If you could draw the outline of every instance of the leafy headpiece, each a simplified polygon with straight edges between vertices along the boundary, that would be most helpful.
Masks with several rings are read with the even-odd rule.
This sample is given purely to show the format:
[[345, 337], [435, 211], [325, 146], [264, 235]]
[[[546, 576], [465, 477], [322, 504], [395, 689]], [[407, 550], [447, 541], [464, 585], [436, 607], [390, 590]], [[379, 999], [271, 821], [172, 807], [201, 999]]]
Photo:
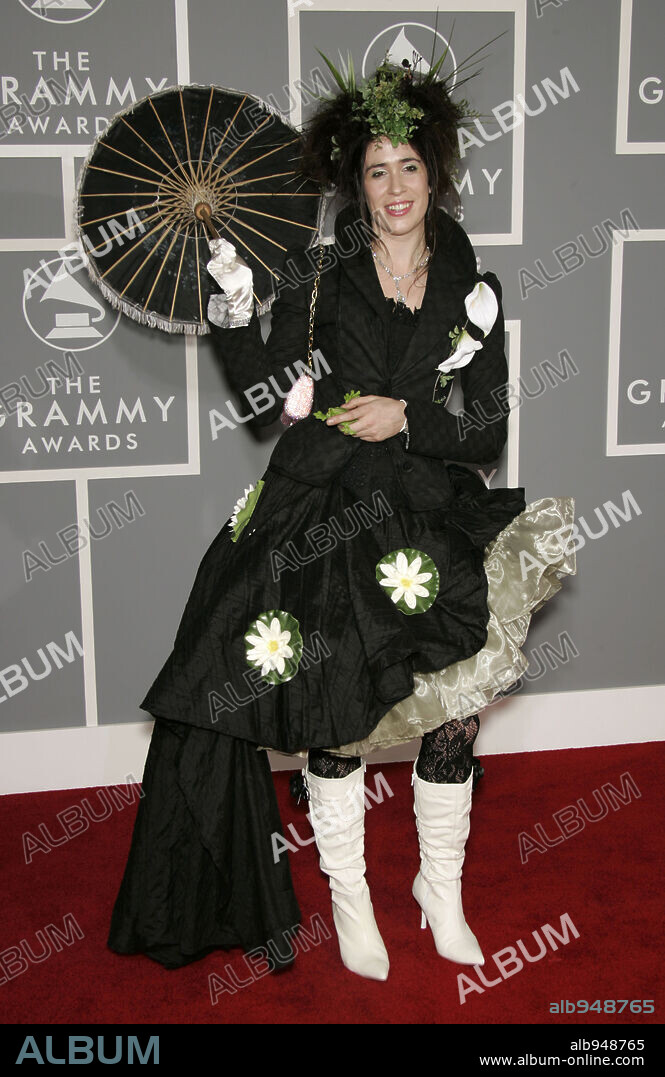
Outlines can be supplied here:
[[[360, 158], [369, 140], [388, 137], [394, 147], [403, 142], [413, 142], [429, 162], [435, 161], [439, 176], [437, 198], [447, 194], [457, 173], [456, 162], [460, 155], [458, 129], [480, 115], [465, 98], [453, 100], [450, 86], [479, 48], [444, 77], [437, 77], [450, 49], [448, 44], [439, 59], [434, 63], [434, 51], [428, 72], [422, 72], [422, 57], [414, 51], [412, 61], [402, 60], [401, 65], [391, 63], [389, 49], [375, 71], [361, 82], [357, 82], [351, 54], [341, 72], [321, 50], [317, 50], [329, 68], [340, 91], [318, 95], [320, 103], [314, 115], [305, 126], [301, 158], [301, 173], [319, 182], [322, 188], [336, 186], [347, 197], [357, 197], [357, 175]], [[477, 71], [456, 83], [456, 88], [477, 75]]]

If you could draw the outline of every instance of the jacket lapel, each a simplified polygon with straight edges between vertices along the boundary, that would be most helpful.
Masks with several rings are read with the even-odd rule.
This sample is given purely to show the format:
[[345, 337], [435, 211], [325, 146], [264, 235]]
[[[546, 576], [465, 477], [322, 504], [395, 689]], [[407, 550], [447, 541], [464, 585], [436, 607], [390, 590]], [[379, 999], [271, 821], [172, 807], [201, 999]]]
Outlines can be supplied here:
[[[393, 366], [391, 376], [393, 383], [398, 384], [410, 370], [434, 353], [433, 369], [449, 353], [450, 343], [448, 334], [464, 311], [464, 298], [473, 287], [475, 280], [461, 262], [457, 244], [452, 237], [453, 225], [452, 219], [443, 209], [437, 209], [437, 243], [430, 265], [418, 324], [404, 353]], [[345, 231], [352, 223], [361, 219], [357, 203], [350, 203], [338, 214], [335, 224], [335, 234], [340, 253], [340, 270], [345, 280], [340, 281], [340, 308], [338, 316], [340, 328], [348, 324], [348, 319], [356, 317], [353, 311], [344, 309], [350, 293], [349, 284], [357, 294], [354, 298], [365, 302], [385, 327], [389, 315], [388, 306], [380, 285], [370, 248], [365, 236], [357, 226], [353, 230], [355, 245], [349, 254], [344, 253], [351, 245]], [[365, 339], [365, 346], [376, 347], [376, 333]]]

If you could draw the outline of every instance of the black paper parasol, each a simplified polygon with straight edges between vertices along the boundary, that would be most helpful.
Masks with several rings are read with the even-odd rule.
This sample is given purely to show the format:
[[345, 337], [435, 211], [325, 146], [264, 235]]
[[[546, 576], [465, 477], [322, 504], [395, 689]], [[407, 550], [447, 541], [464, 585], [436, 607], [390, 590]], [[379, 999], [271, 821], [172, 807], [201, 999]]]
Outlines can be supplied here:
[[206, 313], [209, 295], [219, 289], [205, 268], [210, 255], [207, 239], [219, 235], [229, 240], [253, 271], [256, 313], [264, 313], [274, 300], [276, 279], [288, 247], [308, 247], [315, 230], [321, 190], [317, 184], [296, 174], [301, 136], [272, 109], [252, 95], [223, 87], [194, 85], [169, 88], [144, 98], [117, 115], [92, 146], [77, 185], [76, 227], [87, 259], [88, 273], [110, 304], [137, 321], [170, 332], [207, 334]]

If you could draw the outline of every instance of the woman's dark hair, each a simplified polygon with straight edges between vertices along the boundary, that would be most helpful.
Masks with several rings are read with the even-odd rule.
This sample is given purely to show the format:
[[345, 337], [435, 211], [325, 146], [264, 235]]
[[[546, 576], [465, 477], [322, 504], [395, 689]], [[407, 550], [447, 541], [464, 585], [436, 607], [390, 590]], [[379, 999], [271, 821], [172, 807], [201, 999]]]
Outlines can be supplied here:
[[[373, 224], [365, 195], [363, 178], [366, 150], [376, 139], [364, 117], [359, 121], [359, 113], [352, 111], [353, 100], [362, 103], [362, 96], [358, 90], [355, 95], [339, 92], [334, 99], [324, 101], [303, 128], [298, 172], [321, 186], [322, 190], [334, 186], [342, 197], [359, 205], [362, 219], [371, 235], [385, 247]], [[456, 175], [455, 161], [458, 156], [458, 129], [466, 115], [467, 101], [456, 103], [451, 99], [442, 83], [434, 81], [421, 84], [416, 80], [401, 78], [399, 92], [410, 104], [424, 111], [408, 141], [423, 160], [431, 189], [424, 221], [425, 241], [433, 254], [436, 243], [436, 207], [442, 203], [450, 205], [454, 215], [458, 214], [462, 204], [452, 178]], [[335, 159], [330, 159], [335, 143], [341, 149]], [[404, 73], [397, 67], [394, 72]]]

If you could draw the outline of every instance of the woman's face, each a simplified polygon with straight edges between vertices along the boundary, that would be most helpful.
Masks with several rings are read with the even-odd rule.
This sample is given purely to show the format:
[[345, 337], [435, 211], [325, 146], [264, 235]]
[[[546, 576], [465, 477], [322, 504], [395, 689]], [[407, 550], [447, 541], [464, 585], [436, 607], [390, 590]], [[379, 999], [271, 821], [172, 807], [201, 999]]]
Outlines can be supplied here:
[[389, 138], [385, 137], [377, 142], [373, 140], [367, 144], [363, 169], [363, 186], [372, 219], [377, 230], [401, 236], [420, 229], [428, 207], [430, 188], [425, 164], [418, 152], [410, 143], [400, 143], [394, 148]]

